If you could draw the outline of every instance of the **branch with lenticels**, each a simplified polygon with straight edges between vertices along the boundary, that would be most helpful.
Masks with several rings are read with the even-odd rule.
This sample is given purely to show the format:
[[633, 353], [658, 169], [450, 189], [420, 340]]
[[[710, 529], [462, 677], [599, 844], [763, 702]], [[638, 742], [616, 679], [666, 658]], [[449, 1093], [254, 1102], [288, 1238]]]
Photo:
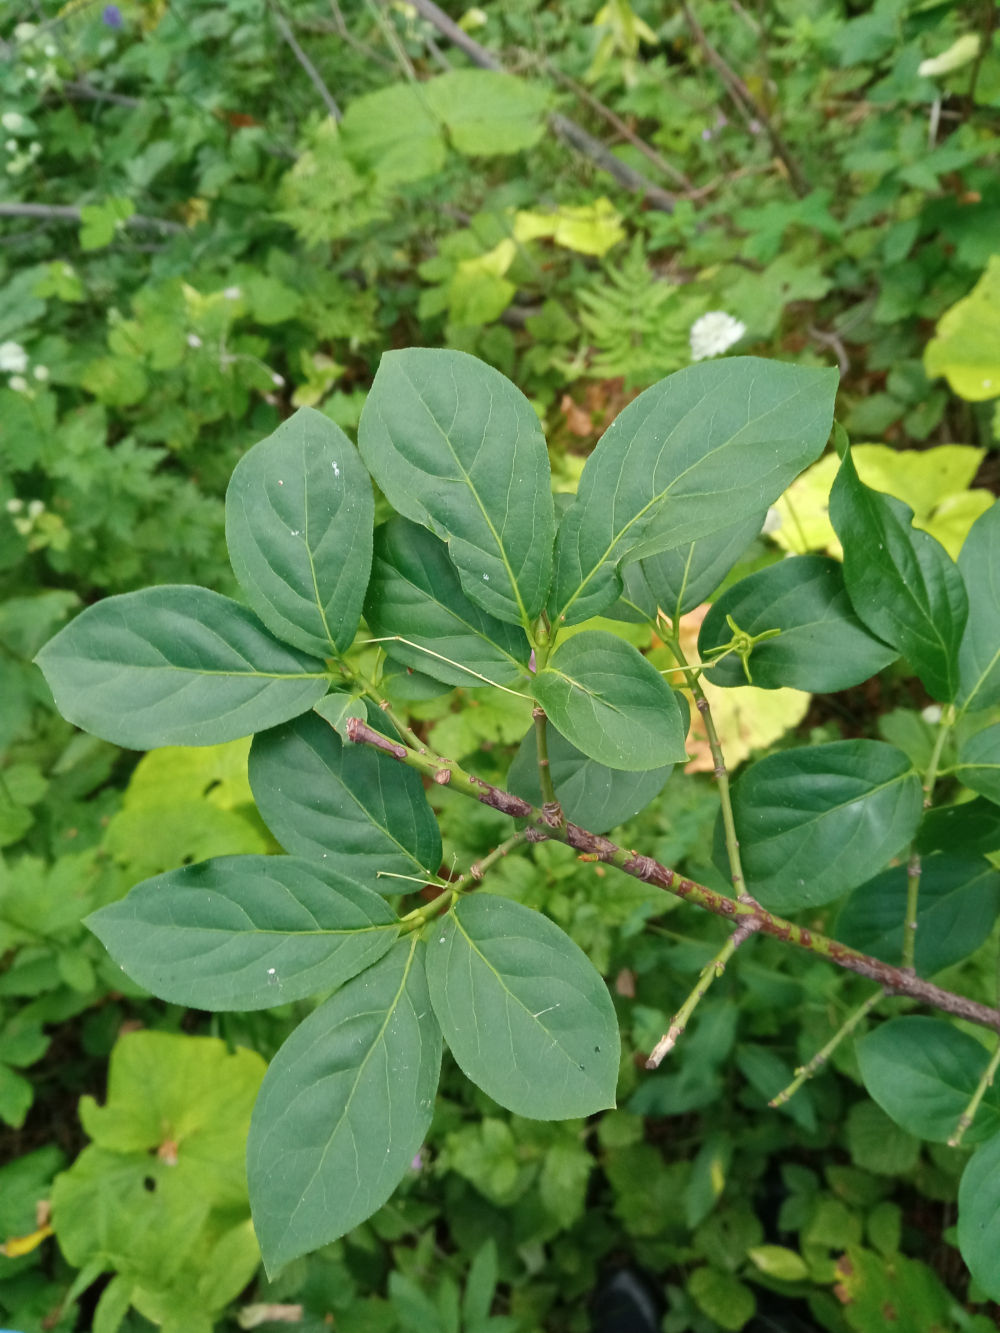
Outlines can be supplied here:
[[608, 839], [567, 822], [465, 771], [454, 761], [441, 758], [390, 739], [359, 719], [349, 718], [345, 727], [351, 742], [371, 745], [437, 782], [510, 816], [527, 820], [526, 838], [531, 841], [557, 840], [577, 850], [583, 858], [608, 864], [718, 916], [731, 920], [742, 937], [758, 932], [803, 949], [877, 983], [886, 994], [911, 998], [938, 1010], [1000, 1032], [1000, 1011], [946, 990], [912, 974], [771, 913], [749, 898], [742, 902], [683, 877], [652, 858], [620, 847]]

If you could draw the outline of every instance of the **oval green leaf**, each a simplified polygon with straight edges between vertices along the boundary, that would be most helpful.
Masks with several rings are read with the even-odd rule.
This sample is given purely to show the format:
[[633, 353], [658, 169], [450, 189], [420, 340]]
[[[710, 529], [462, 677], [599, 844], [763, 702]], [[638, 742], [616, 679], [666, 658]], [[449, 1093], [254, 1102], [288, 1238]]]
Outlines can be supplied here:
[[490, 683], [509, 684], [527, 672], [530, 649], [524, 631], [490, 615], [464, 595], [456, 569], [447, 556], [447, 548], [426, 529], [397, 516], [376, 532], [373, 568], [365, 606], [366, 621], [376, 637], [400, 636], [383, 645], [389, 656], [426, 675], [451, 685], [475, 687]]
[[496, 618], [527, 627], [542, 609], [550, 582], [554, 520], [548, 454], [535, 411], [518, 389], [498, 371], [464, 352], [438, 349], [411, 349], [384, 354], [358, 426], [361, 457], [394, 509], [444, 539], [467, 595]]
[[[702, 660], [733, 639], [726, 617], [730, 615], [741, 630], [753, 636], [769, 629], [780, 629], [780, 635], [754, 646], [749, 662], [753, 685], [765, 689], [788, 687], [816, 693], [836, 692], [865, 681], [896, 659], [898, 652], [871, 635], [855, 614], [845, 589], [840, 563], [822, 556], [808, 555], [789, 558], [749, 576], [728, 589], [711, 608], [702, 625], [697, 646]], [[747, 681], [740, 658], [731, 653], [705, 674], [710, 683], [722, 686], [743, 686]]]
[[768, 756], [749, 767], [733, 787], [733, 806], [748, 888], [770, 910], [778, 912], [818, 906], [839, 897], [868, 878], [874, 866], [884, 865], [912, 839], [922, 814], [922, 786], [906, 755], [894, 747], [878, 741], [855, 740], [785, 751]]
[[[673, 770], [673, 765], [642, 772], [629, 772], [611, 769], [584, 755], [549, 723], [547, 727], [547, 748], [554, 789], [566, 818], [594, 833], [604, 833], [640, 812], [659, 794]], [[506, 788], [537, 806], [542, 806], [542, 796], [538, 771], [536, 734], [533, 727], [525, 736], [508, 772]]]
[[931, 534], [912, 527], [913, 510], [901, 501], [862, 484], [848, 450], [842, 462], [830, 495], [830, 518], [844, 549], [844, 582], [854, 610], [867, 627], [881, 639], [897, 648], [906, 658], [933, 697], [947, 703], [955, 699], [959, 686], [959, 650], [968, 614], [968, 600], [961, 573], [943, 547]]
[[766, 512], [757, 511], [733, 525], [699, 538], [682, 546], [625, 566], [621, 573], [624, 587], [623, 600], [642, 613], [644, 619], [655, 620], [658, 608], [674, 622], [708, 598], [719, 586], [762, 529]]
[[1000, 1302], [1000, 1270], [997, 1263], [997, 1255], [1000, 1251], [1000, 1123], [992, 1137], [978, 1149], [966, 1165], [959, 1187], [958, 1202], [958, 1244], [962, 1256], [976, 1282], [991, 1300]]
[[608, 631], [584, 630], [560, 644], [534, 682], [535, 696], [559, 731], [583, 754], [610, 768], [632, 772], [652, 770], [686, 760], [684, 722], [676, 694], [636, 648]]
[[[986, 940], [1000, 911], [1000, 874], [983, 857], [931, 855], [924, 859], [919, 892], [914, 965], [919, 976], [929, 976], [969, 956]], [[857, 887], [841, 908], [833, 933], [840, 942], [899, 967], [902, 963], [902, 944], [907, 903], [907, 867], [898, 865]]]
[[831, 430], [837, 373], [747, 357], [694, 365], [669, 376], [643, 393], [619, 414], [590, 456], [582, 474], [577, 497], [559, 525], [554, 585], [549, 604], [552, 618], [573, 625], [601, 612], [615, 600], [622, 588], [617, 565], [687, 545], [732, 524], [733, 516], [760, 512], [777, 499], [797, 474], [820, 455]]
[[273, 639], [254, 614], [232, 600], [199, 586], [167, 585], [111, 597], [86, 609], [43, 648], [37, 658], [61, 713], [76, 726], [126, 748], [147, 749], [165, 745], [209, 745], [230, 741], [276, 725], [307, 711], [328, 689], [330, 679], [322, 664]]
[[964, 709], [970, 711], [991, 706], [1000, 701], [1000, 503], [995, 502], [973, 524], [959, 554], [958, 567], [966, 586], [969, 600], [969, 615], [959, 651], [959, 668], [960, 686], [958, 699]]
[[371, 563], [374, 504], [371, 481], [352, 444], [340, 428], [318, 411], [304, 407], [246, 454], [234, 469], [226, 494], [226, 536], [232, 567], [251, 607], [275, 635], [298, 648], [323, 658], [349, 647], [357, 630]]
[[[989, 1051], [973, 1037], [941, 1019], [921, 1016], [904, 1016], [881, 1024], [856, 1044], [862, 1078], [869, 1094], [900, 1127], [917, 1136], [936, 1142], [946, 1142], [955, 1131], [989, 1061]], [[975, 1120], [965, 1136], [972, 1143], [1000, 1131], [1000, 1089], [988, 1089]]]
[[336, 988], [387, 953], [396, 936], [396, 917], [380, 895], [325, 867], [290, 857], [248, 855], [218, 858], [162, 874], [137, 885], [124, 900], [105, 906], [85, 921], [132, 979], [165, 1001], [206, 1010], [253, 1010], [272, 1007]]
[[967, 787], [995, 803], [1000, 804], [1000, 722], [970, 736], [961, 747], [956, 765], [951, 771]]
[[418, 775], [388, 755], [368, 746], [343, 742], [331, 726], [312, 713], [254, 738], [249, 761], [249, 780], [260, 813], [278, 841], [290, 854], [321, 862], [382, 893], [393, 894], [413, 889], [407, 882], [377, 875], [379, 871], [422, 877], [436, 875], [441, 863], [441, 836]]
[[290, 1260], [333, 1241], [367, 1218], [390, 1197], [421, 1145], [431, 1121], [440, 1068], [441, 1038], [428, 998], [418, 939], [399, 941], [381, 961], [346, 984], [294, 1031], [270, 1064], [253, 1113], [247, 1146], [247, 1171], [254, 1225], [269, 1274]]
[[446, 1041], [462, 1071], [499, 1104], [521, 1116], [534, 1119], [561, 1119], [587, 1115], [614, 1106], [621, 1044], [614, 1007], [604, 981], [577, 945], [545, 916], [518, 903], [481, 892], [462, 899], [444, 919], [432, 926], [427, 947], [427, 978], [432, 1003]]

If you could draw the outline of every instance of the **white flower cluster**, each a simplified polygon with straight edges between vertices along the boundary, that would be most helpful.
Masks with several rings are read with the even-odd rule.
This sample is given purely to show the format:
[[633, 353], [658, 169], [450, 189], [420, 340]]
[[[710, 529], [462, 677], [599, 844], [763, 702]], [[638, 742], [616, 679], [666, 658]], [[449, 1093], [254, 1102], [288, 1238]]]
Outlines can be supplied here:
[[28, 537], [32, 534], [39, 520], [46, 510], [44, 502], [38, 499], [30, 500], [26, 505], [24, 500], [16, 497], [8, 500], [5, 506], [7, 512], [11, 515], [13, 525], [20, 535]]
[[746, 325], [725, 312], [713, 311], [705, 314], [695, 321], [690, 330], [690, 343], [692, 360], [697, 361], [720, 355], [736, 343], [746, 332]]
[[[6, 373], [10, 375], [8, 383], [9, 388], [17, 392], [28, 393], [31, 387], [26, 376], [29, 366], [29, 358], [24, 348], [18, 343], [9, 340], [0, 344], [0, 373]], [[49, 369], [45, 365], [39, 364], [34, 366], [31, 372], [33, 379], [41, 384], [49, 379]]]
[[33, 23], [23, 22], [16, 25], [13, 32], [14, 45], [19, 59], [15, 69], [27, 83], [43, 88], [53, 87], [60, 81], [56, 63], [58, 51], [54, 43], [45, 39], [45, 34]]

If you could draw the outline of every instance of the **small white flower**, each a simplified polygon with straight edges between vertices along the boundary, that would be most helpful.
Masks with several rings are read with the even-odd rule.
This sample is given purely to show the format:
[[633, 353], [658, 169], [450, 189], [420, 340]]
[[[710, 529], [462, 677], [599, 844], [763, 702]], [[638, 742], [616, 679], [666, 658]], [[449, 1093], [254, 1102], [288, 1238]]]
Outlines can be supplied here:
[[725, 312], [715, 311], [707, 313], [696, 320], [690, 331], [691, 358], [695, 361], [720, 355], [726, 351], [742, 337], [746, 331], [746, 325]]
[[21, 345], [13, 341], [5, 341], [0, 346], [0, 372], [11, 372], [19, 374], [25, 371], [28, 365], [28, 358], [27, 354]]
[[10, 138], [5, 141], [4, 147], [7, 152], [16, 152], [19, 146], [17, 139]]
[[33, 81], [37, 79], [38, 75], [36, 68], [32, 66], [26, 66], [24, 70], [24, 76], [29, 81]]
[[202, 347], [202, 340], [198, 334], [192, 332], [187, 335], [187, 345], [192, 348], [196, 349]]
[[922, 720], [931, 725], [935, 725], [940, 722], [942, 715], [942, 707], [936, 704], [932, 704], [924, 708], [921, 713]]
[[24, 501], [19, 498], [15, 497], [6, 501], [5, 508], [8, 513], [12, 515], [20, 513], [24, 508]]
[[980, 47], [980, 37], [976, 34], [966, 34], [955, 41], [951, 47], [937, 56], [922, 61], [917, 70], [919, 77], [933, 77], [947, 74], [965, 66], [977, 58]]
[[9, 111], [0, 115], [0, 123], [5, 131], [12, 133], [16, 133], [21, 130], [24, 124], [24, 117], [21, 113], [13, 111]]
[[241, 299], [242, 294], [240, 286], [231, 286], [224, 289], [223, 294], [228, 300], [237, 300]]
[[28, 382], [22, 375], [13, 375], [8, 382], [11, 390], [18, 392], [25, 392], [28, 388]]
[[278, 387], [284, 386], [285, 382], [284, 377], [277, 373], [273, 373], [271, 376], [272, 384]]
[[45, 45], [43, 49], [43, 54], [50, 59], [54, 59], [58, 54], [56, 46], [50, 43]]
[[39, 499], [34, 499], [29, 502], [27, 508], [27, 513], [30, 518], [34, 519], [41, 515], [45, 509], [44, 502]]
[[37, 25], [29, 22], [22, 22], [15, 26], [13, 35], [15, 40], [19, 44], [25, 44], [34, 35], [37, 30]]
[[32, 373], [35, 379], [40, 382], [44, 382], [48, 380], [50, 372], [48, 367], [40, 364], [35, 366]]
[[772, 506], [767, 511], [761, 531], [763, 535], [770, 535], [779, 530], [782, 526], [783, 521], [782, 516], [779, 510]]

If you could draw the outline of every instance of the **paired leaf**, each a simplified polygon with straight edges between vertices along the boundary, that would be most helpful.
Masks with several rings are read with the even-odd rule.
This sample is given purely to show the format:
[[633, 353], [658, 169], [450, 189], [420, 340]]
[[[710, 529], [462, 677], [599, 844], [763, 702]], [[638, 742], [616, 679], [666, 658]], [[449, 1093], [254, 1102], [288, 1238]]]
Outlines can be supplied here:
[[[547, 746], [551, 775], [556, 795], [566, 818], [595, 833], [604, 833], [642, 811], [661, 791], [672, 771], [673, 765], [642, 772], [628, 772], [609, 768], [584, 755], [549, 723], [547, 727]], [[538, 770], [536, 733], [533, 727], [525, 736], [508, 772], [507, 788], [538, 807], [543, 803]]]
[[927, 812], [917, 836], [917, 850], [922, 854], [938, 851], [953, 852], [962, 855], [974, 856], [1000, 850], [1000, 817], [994, 804], [981, 796], [973, 800], [950, 806], [935, 807]]
[[387, 953], [396, 938], [395, 916], [380, 895], [332, 870], [289, 857], [235, 855], [164, 873], [137, 885], [124, 900], [108, 905], [86, 919], [89, 926], [134, 981], [169, 1002], [207, 1010], [253, 1010], [272, 1007], [337, 987]]
[[[896, 1123], [914, 1135], [936, 1142], [946, 1142], [955, 1131], [989, 1061], [988, 1050], [972, 1036], [939, 1018], [907, 1016], [883, 1022], [856, 1045], [862, 1078], [869, 1094]], [[1000, 1131], [1000, 1089], [989, 1088], [966, 1138], [971, 1143]]]
[[374, 502], [370, 479], [351, 442], [339, 427], [317, 410], [303, 408], [255, 446], [237, 463], [226, 493], [226, 535], [231, 564], [250, 605], [274, 634], [294, 646], [322, 658], [349, 648], [357, 630], [371, 563]]
[[748, 358], [689, 366], [648, 389], [619, 414], [588, 459], [575, 500], [560, 524], [556, 548], [556, 573], [549, 605], [552, 618], [573, 625], [601, 612], [619, 596], [622, 584], [616, 566], [674, 549], [732, 525], [733, 516], [760, 512], [776, 499], [796, 475], [819, 455], [830, 433], [837, 373]]
[[968, 593], [969, 615], [959, 652], [959, 671], [960, 685], [958, 700], [964, 709], [970, 711], [991, 706], [1000, 701], [1000, 503], [995, 502], [972, 526], [959, 554], [958, 566]]
[[966, 1165], [959, 1187], [958, 1202], [958, 1243], [961, 1254], [977, 1284], [992, 1301], [1000, 1300], [1000, 1277], [997, 1266], [997, 1254], [1000, 1247], [1000, 1121], [996, 1121], [992, 1138], [980, 1147]]
[[142, 750], [164, 745], [209, 745], [229, 741], [277, 725], [308, 710], [327, 690], [330, 681], [323, 664], [274, 639], [252, 613], [231, 599], [197, 586], [167, 585], [111, 597], [86, 609], [43, 648], [35, 659], [45, 675], [61, 713], [74, 724], [120, 746]]
[[[754, 685], [766, 689], [789, 687], [816, 693], [834, 692], [856, 685], [880, 671], [897, 657], [897, 652], [870, 634], [854, 613], [846, 591], [839, 562], [820, 556], [807, 555], [788, 559], [752, 574], [733, 586], [712, 606], [701, 627], [697, 650], [702, 660], [732, 640], [733, 633], [725, 618], [729, 615], [742, 631], [754, 636], [768, 629], [780, 629], [780, 635], [754, 646], [749, 663]], [[723, 686], [741, 686], [747, 683], [741, 660], [731, 653], [705, 674], [710, 683]]]
[[964, 785], [995, 803], [1000, 805], [1000, 722], [970, 736], [961, 747], [956, 765], [952, 771]]
[[655, 620], [659, 608], [675, 623], [713, 593], [762, 529], [765, 513], [758, 511], [732, 525], [676, 548], [627, 565], [620, 571], [623, 584], [623, 595], [615, 610], [625, 604], [636, 609], [644, 619]]
[[922, 788], [906, 754], [880, 741], [852, 740], [774, 753], [752, 765], [735, 783], [733, 805], [748, 888], [770, 910], [780, 912], [825, 904], [864, 882], [874, 865], [884, 865], [912, 839], [922, 814]]
[[556, 727], [577, 749], [606, 767], [632, 772], [656, 769], [687, 759], [684, 747], [685, 729], [677, 696], [657, 670], [631, 645], [609, 632], [585, 630], [561, 643], [534, 680], [534, 694]]
[[603, 980], [577, 945], [546, 917], [518, 903], [486, 893], [463, 898], [433, 930], [427, 948], [427, 979], [431, 1000], [446, 1041], [462, 1071], [497, 1102], [520, 1116], [536, 1119], [561, 1119], [586, 1115], [614, 1106], [621, 1042], [614, 1007]]
[[[987, 938], [1000, 910], [1000, 873], [983, 858], [931, 855], [924, 860], [919, 892], [914, 964], [919, 975], [929, 976], [971, 955]], [[841, 908], [834, 931], [836, 939], [898, 967], [902, 962], [902, 946], [907, 903], [907, 871], [904, 865], [887, 870], [856, 889]]]
[[404, 882], [378, 876], [379, 870], [424, 877], [436, 873], [441, 863], [441, 835], [417, 774], [386, 754], [367, 746], [343, 742], [332, 727], [315, 715], [304, 715], [291, 724], [256, 736], [248, 760], [250, 783], [260, 813], [279, 842], [291, 854], [317, 860], [382, 893], [404, 892], [410, 887]]
[[849, 451], [844, 457], [830, 496], [830, 518], [844, 549], [844, 581], [854, 610], [870, 630], [903, 653], [933, 697], [946, 702], [954, 700], [959, 688], [959, 650], [968, 614], [968, 600], [961, 573], [939, 542], [929, 534], [911, 527], [913, 512], [905, 503], [867, 487], [860, 481]]
[[254, 1111], [247, 1146], [247, 1172], [257, 1234], [268, 1272], [343, 1235], [387, 1202], [419, 1148], [430, 1125], [440, 1069], [441, 1037], [429, 1003], [421, 956], [424, 947], [414, 936], [398, 943], [381, 961], [347, 983], [294, 1031], [270, 1064]]
[[398, 635], [409, 641], [384, 644], [386, 651], [393, 658], [426, 675], [451, 685], [478, 686], [491, 682], [507, 685], [527, 672], [530, 650], [524, 631], [490, 615], [466, 596], [443, 543], [422, 527], [397, 516], [378, 529], [375, 541], [375, 555], [365, 608], [366, 620], [376, 637]]
[[550, 580], [554, 523], [548, 455], [537, 417], [526, 397], [499, 372], [464, 352], [413, 348], [384, 354], [358, 426], [361, 456], [391, 505], [402, 515], [426, 527], [446, 542], [466, 595], [494, 617], [527, 627], [543, 607]]

